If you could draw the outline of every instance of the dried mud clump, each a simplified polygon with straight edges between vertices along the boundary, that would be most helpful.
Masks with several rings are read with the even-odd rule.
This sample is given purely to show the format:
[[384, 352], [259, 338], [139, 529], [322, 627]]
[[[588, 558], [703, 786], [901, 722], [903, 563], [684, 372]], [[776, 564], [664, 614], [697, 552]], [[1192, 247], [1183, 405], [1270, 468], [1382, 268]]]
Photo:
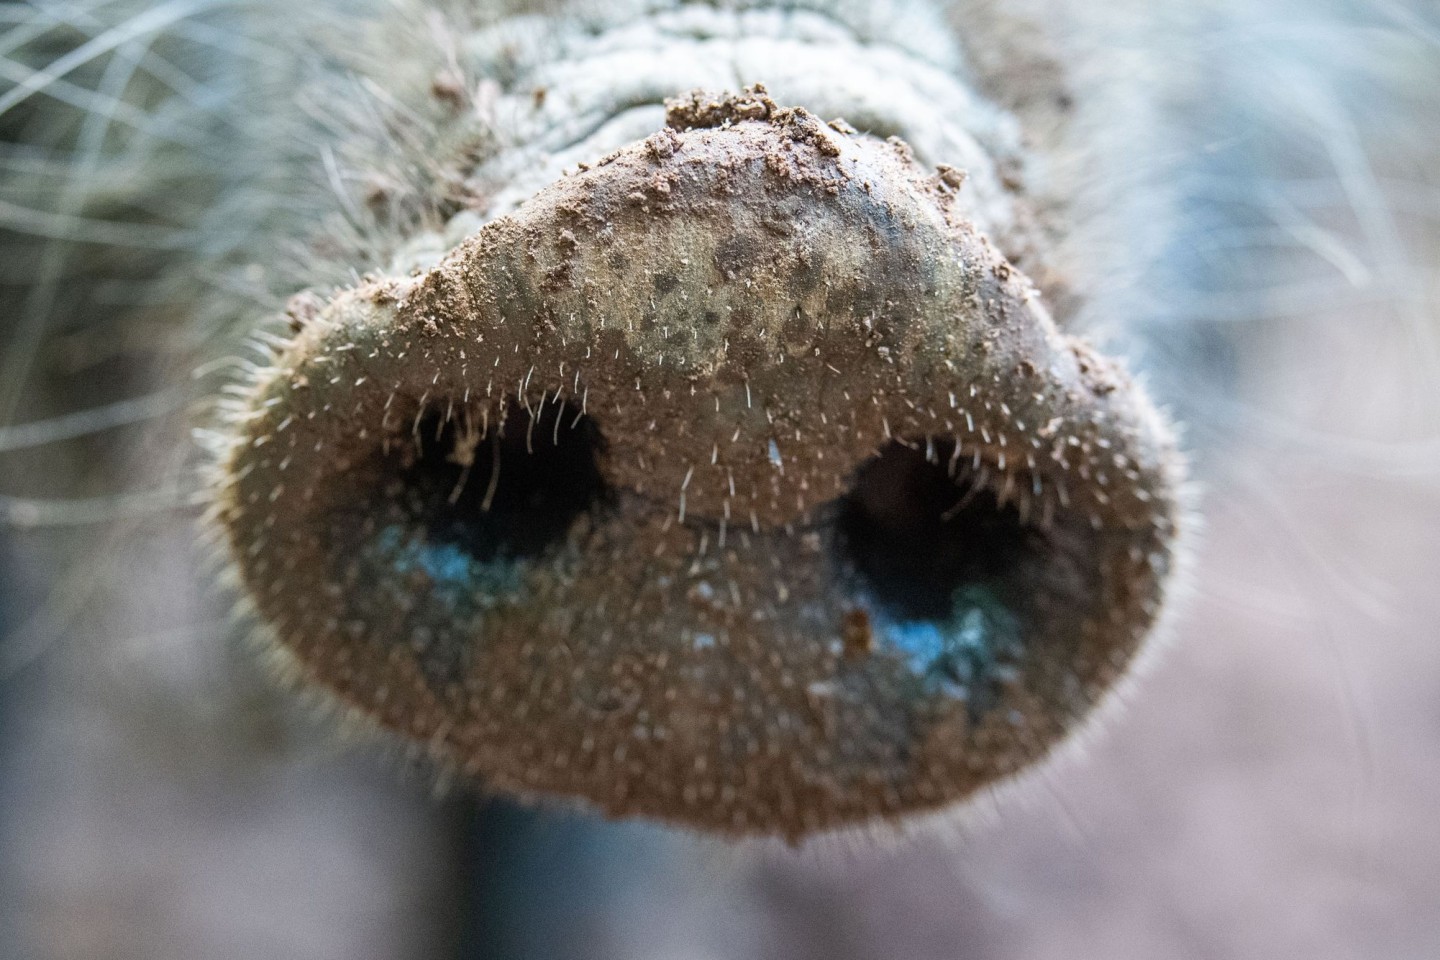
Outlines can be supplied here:
[[465, 240], [427, 274], [373, 281], [330, 298], [250, 389], [219, 472], [214, 518], [257, 619], [303, 680], [497, 791], [583, 802], [612, 815], [641, 815], [728, 835], [803, 836], [945, 808], [1032, 765], [1072, 732], [1121, 677], [1159, 615], [1175, 548], [1180, 469], [1168, 428], [1121, 370], [1056, 329], [1031, 286], [966, 219], [961, 173], [920, 171], [902, 144], [879, 142], [774, 103], [762, 91], [672, 103], [668, 128], [551, 187]]

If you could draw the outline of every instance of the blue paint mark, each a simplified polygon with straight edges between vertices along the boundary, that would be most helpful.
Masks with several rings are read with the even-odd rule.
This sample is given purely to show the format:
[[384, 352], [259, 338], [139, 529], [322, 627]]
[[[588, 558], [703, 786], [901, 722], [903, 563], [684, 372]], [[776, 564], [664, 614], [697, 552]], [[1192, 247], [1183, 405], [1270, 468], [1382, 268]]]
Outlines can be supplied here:
[[771, 463], [777, 467], [781, 467], [783, 463], [778, 446], [775, 440], [771, 439], [768, 445], [768, 456]]

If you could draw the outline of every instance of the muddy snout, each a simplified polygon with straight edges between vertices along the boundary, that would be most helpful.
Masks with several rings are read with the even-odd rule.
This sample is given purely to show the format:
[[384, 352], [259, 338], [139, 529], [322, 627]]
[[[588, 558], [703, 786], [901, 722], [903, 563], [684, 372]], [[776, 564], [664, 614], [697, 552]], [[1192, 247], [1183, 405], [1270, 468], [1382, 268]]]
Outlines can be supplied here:
[[1168, 426], [1119, 367], [1055, 328], [1034, 287], [972, 223], [958, 172], [920, 170], [903, 143], [864, 137], [756, 93], [675, 101], [667, 127], [556, 183], [472, 235], [427, 273], [374, 279], [335, 295], [255, 381], [233, 419], [215, 516], [256, 619], [296, 672], [353, 710], [497, 791], [580, 801], [612, 815], [640, 815], [730, 835], [803, 835], [942, 809], [1029, 767], [1075, 730], [1123, 674], [1159, 616], [1176, 548], [1182, 468]]

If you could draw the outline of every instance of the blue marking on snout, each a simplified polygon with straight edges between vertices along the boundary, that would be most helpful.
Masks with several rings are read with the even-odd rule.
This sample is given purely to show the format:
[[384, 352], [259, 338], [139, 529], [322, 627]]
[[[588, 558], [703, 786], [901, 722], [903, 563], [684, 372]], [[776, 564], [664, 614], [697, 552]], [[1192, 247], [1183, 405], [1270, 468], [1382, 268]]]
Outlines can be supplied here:
[[477, 559], [460, 544], [443, 541], [432, 541], [396, 525], [388, 525], [376, 536], [375, 545], [383, 564], [393, 573], [407, 578], [419, 572], [429, 581], [432, 595], [454, 608], [462, 608], [466, 612], [495, 606], [507, 599], [512, 599], [523, 585], [523, 562], [503, 555], [482, 561]]
[[879, 611], [876, 617], [881, 644], [898, 654], [911, 673], [923, 683], [926, 692], [937, 692], [969, 701], [974, 705], [992, 698], [997, 685], [1015, 678], [1023, 648], [1019, 623], [1013, 612], [986, 586], [972, 584], [957, 589], [952, 595], [950, 615], [944, 619], [896, 620]]

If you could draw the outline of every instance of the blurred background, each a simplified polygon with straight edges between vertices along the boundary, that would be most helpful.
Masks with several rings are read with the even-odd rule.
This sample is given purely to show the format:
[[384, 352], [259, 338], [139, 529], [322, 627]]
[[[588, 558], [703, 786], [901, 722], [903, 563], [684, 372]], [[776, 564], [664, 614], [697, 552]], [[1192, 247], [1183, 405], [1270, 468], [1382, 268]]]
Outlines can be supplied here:
[[[308, 212], [286, 207], [294, 179], [317, 166], [313, 146], [259, 124], [251, 77], [277, 95], [325, 63], [296, 63], [269, 3], [40, 1], [0, 4], [0, 957], [89, 960], [225, 958], [935, 958], [1434, 957], [1440, 925], [1440, 431], [1440, 12], [1423, 0], [1107, 5], [1064, 26], [1084, 122], [1095, 128], [1094, 177], [1147, 195], [1124, 210], [1145, 242], [1114, 253], [1131, 267], [1081, 320], [1136, 367], [1187, 426], [1205, 517], [1190, 584], [1166, 650], [1104, 735], [992, 820], [963, 831], [804, 854], [707, 843], [637, 824], [611, 825], [484, 801], [341, 735], [309, 706], [275, 690], [235, 631], [195, 533], [198, 455], [188, 437], [214, 371], [233, 361], [215, 353], [203, 301], [217, 290], [271, 312], [284, 281], [244, 262], [256, 234]], [[300, 36], [314, 13], [292, 12]]]

